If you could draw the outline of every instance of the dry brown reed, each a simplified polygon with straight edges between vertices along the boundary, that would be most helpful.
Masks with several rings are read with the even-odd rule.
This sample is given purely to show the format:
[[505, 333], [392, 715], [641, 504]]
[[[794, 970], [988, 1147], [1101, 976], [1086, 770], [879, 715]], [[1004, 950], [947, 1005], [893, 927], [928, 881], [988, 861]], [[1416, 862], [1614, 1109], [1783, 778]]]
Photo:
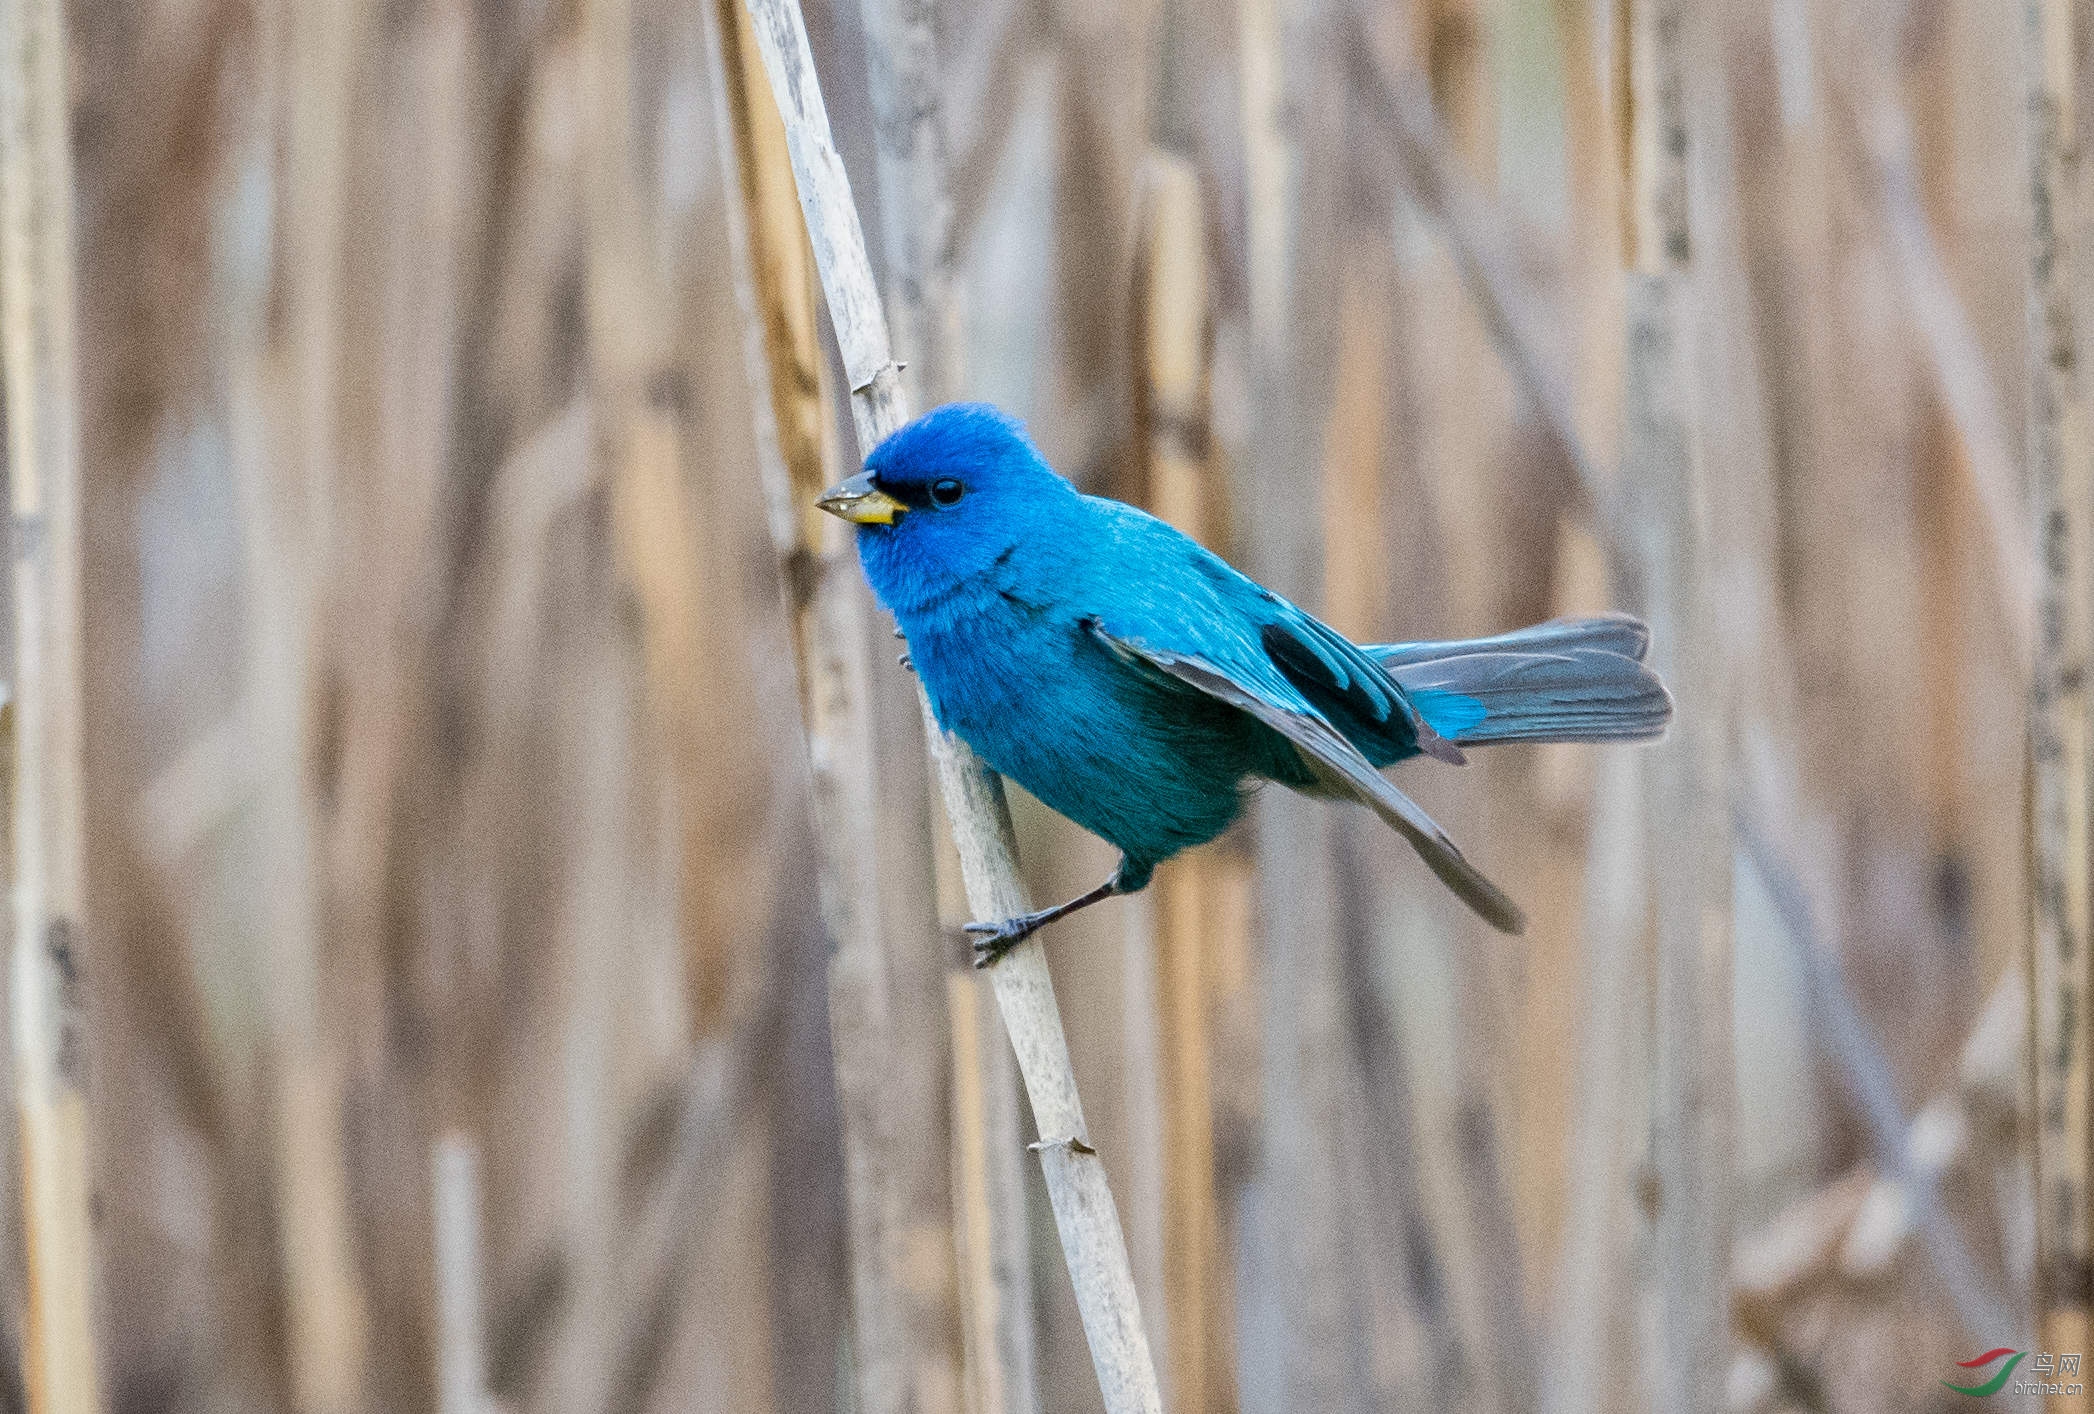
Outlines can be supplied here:
[[[0, 2], [0, 342], [15, 561], [6, 626], [16, 1132], [0, 1266], [0, 1409], [1057, 1412], [1152, 1406], [1129, 1291], [1138, 1292], [1169, 1410], [1908, 1411], [1942, 1399], [1957, 1362], [1995, 1346], [2086, 1358], [2087, 944], [2083, 334], [2088, 228], [2082, 5], [1898, 0], [1413, 0], [1391, 6], [1235, 0], [809, 6], [809, 53], [838, 146], [812, 246], [748, 12], [738, 0], [580, 0], [576, 4]], [[1656, 749], [1498, 748], [1400, 777], [1532, 915], [1518, 944], [1474, 929], [1370, 820], [1266, 791], [1242, 828], [978, 977], [955, 929], [1103, 873], [1105, 850], [1012, 790], [1020, 887], [990, 777], [948, 754], [965, 851], [949, 845], [913, 683], [814, 492], [903, 411], [957, 395], [1004, 404], [1082, 487], [1140, 501], [1357, 637], [1440, 638], [1618, 606], [1650, 614], [1681, 718]], [[860, 210], [871, 257], [825, 303], [817, 261]], [[1048, 1232], [1056, 1209], [1090, 1221], [1066, 1254]]]
[[73, 270], [73, 172], [68, 127], [68, 54], [62, 5], [19, 0], [0, 9], [0, 366], [4, 371], [12, 571], [8, 578], [11, 679], [5, 714], [9, 880], [12, 896], [9, 990], [26, 1310], [19, 1344], [22, 1388], [36, 1414], [88, 1414], [103, 1407], [97, 1353], [87, 1052], [81, 982], [86, 841], [83, 830], [80, 585], [83, 532]]
[[[882, 914], [878, 840], [892, 787], [878, 778], [868, 627], [846, 528], [812, 506], [836, 460], [829, 452], [831, 413], [816, 331], [815, 275], [794, 194], [786, 131], [770, 98], [750, 17], [739, 3], [717, 7], [716, 71], [730, 111], [724, 152], [740, 180], [741, 208], [730, 218], [750, 322], [750, 380], [759, 393], [759, 444], [781, 581], [789, 600], [814, 785], [825, 920], [834, 945], [829, 964], [830, 1035], [850, 1173], [852, 1278], [860, 1407], [869, 1410], [958, 1410], [961, 1397], [955, 1276], [938, 1239], [953, 1229], [937, 1194], [925, 1198], [919, 1170], [941, 1179], [946, 1165], [941, 1091], [948, 1064], [920, 1015], [938, 962], [931, 919], [898, 929]], [[928, 968], [908, 964], [928, 947]]]
[[2038, 1339], [2048, 1348], [2076, 1351], [2087, 1341], [2094, 1256], [2089, 1164], [2094, 1162], [2094, 1017], [2090, 1017], [2090, 946], [2094, 946], [2094, 889], [2090, 889], [2090, 792], [2094, 792], [2087, 679], [2094, 648], [2094, 609], [2086, 588], [2094, 536], [2093, 444], [2079, 352], [2084, 334], [2090, 208], [2079, 156], [2085, 90], [2083, 16], [2067, 4], [2028, 6], [2026, 56], [2030, 120], [2030, 178], [2035, 210], [2030, 247], [2028, 448], [2031, 522], [2043, 552], [2029, 721], [2032, 826], [2030, 968], [2033, 1016]]
[[1626, 46], [1628, 87], [1616, 97], [1629, 170], [1623, 182], [1627, 260], [1622, 472], [1633, 578], [1629, 593], [1652, 627], [1655, 663], [1675, 696], [1677, 725], [1645, 763], [1656, 965], [1653, 992], [1652, 1072], [1653, 1256], [1656, 1268], [1658, 1404], [1681, 1411], [1720, 1409], [1729, 1360], [1732, 1106], [1732, 849], [1728, 811], [1729, 702], [1708, 560], [1712, 552], [1704, 454], [1697, 441], [1693, 357], [1684, 339], [1695, 238], [1689, 215], [1689, 174], [1696, 136], [1690, 126], [1685, 64], [1696, 7], [1678, 0], [1631, 0], [1617, 9], [1617, 43]]
[[[1042, 1167], [1108, 1414], [1161, 1413], [1161, 1403], [1121, 1228], [1097, 1149], [1089, 1140], [1053, 989], [1039, 941], [1024, 940], [994, 964], [991, 978], [1033, 1107]], [[757, 40], [785, 128], [793, 170], [847, 379], [860, 447], [869, 449], [905, 423], [909, 414], [848, 182], [834, 145], [797, 0], [756, 0], [752, 7]], [[938, 728], [926, 698], [922, 713], [970, 903], [984, 919], [1016, 918], [1029, 910], [1016, 866], [1014, 837], [998, 781], [960, 741]]]

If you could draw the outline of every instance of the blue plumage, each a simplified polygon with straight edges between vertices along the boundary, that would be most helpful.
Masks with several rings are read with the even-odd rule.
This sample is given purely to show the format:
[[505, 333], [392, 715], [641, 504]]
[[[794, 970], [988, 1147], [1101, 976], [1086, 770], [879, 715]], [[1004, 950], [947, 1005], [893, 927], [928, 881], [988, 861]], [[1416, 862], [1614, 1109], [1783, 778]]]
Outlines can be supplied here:
[[872, 589], [897, 620], [936, 717], [1000, 772], [1123, 852], [1115, 878], [1069, 906], [983, 928], [989, 959], [1045, 921], [1094, 899], [1143, 887], [1158, 862], [1221, 833], [1239, 813], [1243, 789], [1259, 780], [1359, 799], [1386, 818], [1473, 908], [1507, 932], [1520, 929], [1520, 913], [1378, 769], [1422, 752], [1460, 761], [1459, 743], [1517, 739], [1633, 739], [1657, 734], [1670, 710], [1662, 687], [1642, 664], [1642, 626], [1622, 617], [1571, 622], [1469, 643], [1362, 648], [1256, 583], [1168, 525], [1122, 503], [1083, 495], [1048, 467], [1015, 421], [985, 404], [955, 404], [935, 410], [888, 437], [867, 460], [865, 472], [823, 497], [823, 507], [858, 523], [859, 558]]

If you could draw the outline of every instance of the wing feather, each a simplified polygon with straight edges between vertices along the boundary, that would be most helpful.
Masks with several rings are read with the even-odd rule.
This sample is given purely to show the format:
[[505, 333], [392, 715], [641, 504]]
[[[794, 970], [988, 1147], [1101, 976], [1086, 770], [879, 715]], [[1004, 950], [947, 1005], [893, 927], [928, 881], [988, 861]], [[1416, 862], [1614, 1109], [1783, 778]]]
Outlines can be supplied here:
[[1523, 912], [1473, 864], [1422, 808], [1379, 774], [1365, 756], [1320, 714], [1278, 703], [1201, 655], [1157, 648], [1114, 634], [1093, 618], [1089, 629], [1108, 649], [1124, 659], [1143, 663], [1208, 695], [1247, 712], [1291, 742], [1320, 778], [1370, 807], [1408, 841], [1430, 869], [1474, 911], [1500, 931], [1516, 934], [1525, 931]]

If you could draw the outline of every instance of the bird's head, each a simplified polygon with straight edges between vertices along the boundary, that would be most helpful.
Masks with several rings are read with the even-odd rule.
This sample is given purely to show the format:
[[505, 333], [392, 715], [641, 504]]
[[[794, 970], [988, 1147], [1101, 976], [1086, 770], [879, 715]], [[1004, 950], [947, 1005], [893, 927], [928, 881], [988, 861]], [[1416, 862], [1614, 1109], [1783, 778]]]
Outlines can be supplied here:
[[1075, 489], [1048, 466], [1017, 421], [989, 404], [959, 403], [939, 407], [892, 433], [872, 451], [862, 472], [822, 494], [820, 507], [856, 525], [861, 562], [876, 592], [891, 610], [947, 595], [957, 583], [982, 576], [1010, 558], [1010, 549], [1049, 532], [1056, 514], [1077, 501]]

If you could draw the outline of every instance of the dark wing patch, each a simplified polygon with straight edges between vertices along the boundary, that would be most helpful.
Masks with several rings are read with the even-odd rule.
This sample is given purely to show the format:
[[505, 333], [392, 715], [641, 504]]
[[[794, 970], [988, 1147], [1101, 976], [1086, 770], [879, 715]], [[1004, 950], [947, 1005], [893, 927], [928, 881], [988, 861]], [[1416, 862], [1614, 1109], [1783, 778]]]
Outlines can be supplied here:
[[1299, 688], [1319, 691], [1346, 701], [1357, 715], [1373, 721], [1386, 721], [1390, 704], [1385, 695], [1375, 692], [1366, 682], [1350, 679], [1341, 667], [1316, 651], [1316, 647], [1279, 623], [1268, 623], [1261, 628], [1260, 640], [1268, 655]]
[[1116, 656], [1148, 666], [1246, 712], [1288, 740], [1317, 775], [1329, 785], [1369, 806], [1410, 843], [1426, 864], [1466, 904], [1499, 931], [1516, 934], [1524, 931], [1525, 919], [1517, 905], [1471, 863], [1423, 809], [1379, 774], [1357, 746], [1324, 717], [1274, 703], [1202, 657], [1154, 648], [1111, 634], [1094, 618], [1087, 624], [1093, 634]]

